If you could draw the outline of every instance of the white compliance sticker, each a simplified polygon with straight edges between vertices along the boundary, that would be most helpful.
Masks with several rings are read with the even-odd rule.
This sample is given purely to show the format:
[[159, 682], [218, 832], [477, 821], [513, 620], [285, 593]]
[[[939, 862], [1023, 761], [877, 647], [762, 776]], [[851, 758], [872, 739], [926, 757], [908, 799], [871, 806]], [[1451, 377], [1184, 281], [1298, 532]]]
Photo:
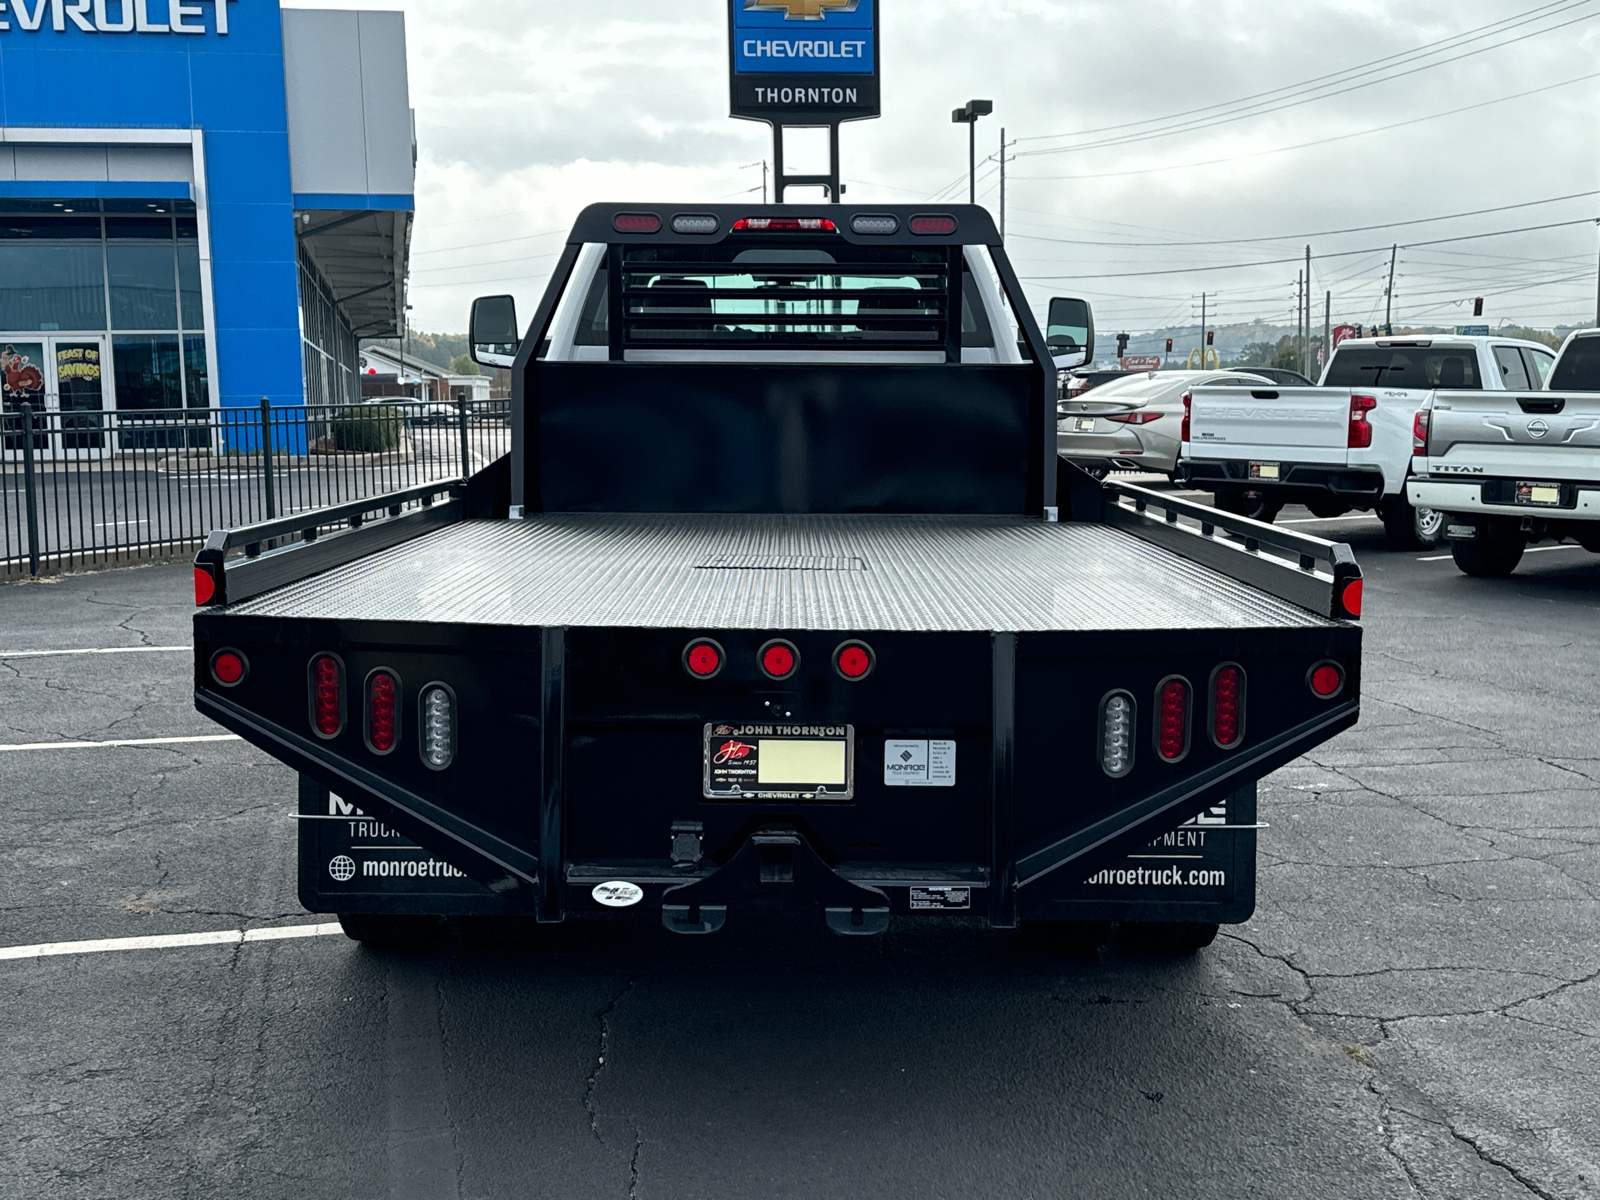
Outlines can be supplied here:
[[884, 783], [888, 786], [918, 786], [949, 787], [955, 784], [956, 743], [952, 740], [887, 739], [885, 743], [884, 766]]
[[644, 895], [643, 889], [637, 885], [624, 881], [613, 881], [596, 885], [592, 890], [592, 896], [599, 904], [609, 907], [628, 907], [639, 903]]

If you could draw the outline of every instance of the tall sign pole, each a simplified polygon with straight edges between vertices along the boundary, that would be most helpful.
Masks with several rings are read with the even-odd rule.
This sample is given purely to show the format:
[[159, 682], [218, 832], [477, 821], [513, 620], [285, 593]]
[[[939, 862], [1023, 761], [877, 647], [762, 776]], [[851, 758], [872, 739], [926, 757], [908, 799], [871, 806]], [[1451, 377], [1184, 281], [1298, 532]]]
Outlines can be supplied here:
[[[835, 204], [840, 200], [839, 124], [881, 115], [877, 0], [725, 0], [729, 5], [730, 111], [734, 118], [765, 121], [773, 132], [774, 202], [783, 204], [788, 186], [822, 186]], [[829, 169], [826, 175], [787, 174], [784, 163], [784, 129], [806, 127], [829, 130]]]

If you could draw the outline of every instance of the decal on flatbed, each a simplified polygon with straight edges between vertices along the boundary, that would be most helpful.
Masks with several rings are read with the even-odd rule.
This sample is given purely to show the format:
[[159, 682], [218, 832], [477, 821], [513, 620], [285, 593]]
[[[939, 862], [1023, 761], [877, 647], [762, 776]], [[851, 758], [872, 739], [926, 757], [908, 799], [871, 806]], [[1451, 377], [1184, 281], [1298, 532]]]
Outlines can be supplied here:
[[937, 910], [957, 911], [970, 909], [970, 887], [962, 886], [930, 886], [924, 887], [914, 886], [909, 889], [909, 908], [914, 911]]

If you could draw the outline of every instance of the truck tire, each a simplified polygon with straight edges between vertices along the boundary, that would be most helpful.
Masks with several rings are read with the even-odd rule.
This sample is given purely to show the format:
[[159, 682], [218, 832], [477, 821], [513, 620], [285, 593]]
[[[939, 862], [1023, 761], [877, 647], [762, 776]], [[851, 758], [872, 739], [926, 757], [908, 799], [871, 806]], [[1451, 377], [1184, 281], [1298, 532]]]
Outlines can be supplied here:
[[347, 938], [372, 947], [397, 947], [421, 945], [438, 939], [444, 934], [443, 919], [436, 916], [338, 913], [338, 920]]
[[1380, 508], [1380, 516], [1383, 521], [1389, 547], [1398, 550], [1434, 549], [1442, 538], [1445, 520], [1444, 514], [1434, 509], [1413, 507], [1403, 492], [1384, 501]]
[[1232, 489], [1215, 493], [1215, 507], [1232, 514], [1246, 517], [1271, 524], [1281, 511], [1284, 502], [1264, 492], [1242, 489]]
[[1022, 921], [1020, 931], [1024, 943], [1046, 951], [1079, 955], [1092, 955], [1111, 937], [1112, 923], [1108, 921], [1076, 920], [1030, 920]]
[[1526, 539], [1520, 530], [1497, 530], [1494, 525], [1480, 525], [1478, 538], [1470, 541], [1453, 541], [1451, 545], [1452, 555], [1457, 566], [1464, 573], [1472, 577], [1501, 578], [1509, 576], [1520, 562], [1526, 548]]
[[1306, 501], [1306, 506], [1313, 516], [1324, 520], [1336, 518], [1349, 512], [1351, 508], [1348, 502], [1333, 495], [1316, 495]]
[[1177, 957], [1191, 954], [1211, 944], [1219, 931], [1218, 923], [1194, 922], [1124, 922], [1120, 927], [1121, 939], [1126, 946], [1138, 953], [1167, 957]]

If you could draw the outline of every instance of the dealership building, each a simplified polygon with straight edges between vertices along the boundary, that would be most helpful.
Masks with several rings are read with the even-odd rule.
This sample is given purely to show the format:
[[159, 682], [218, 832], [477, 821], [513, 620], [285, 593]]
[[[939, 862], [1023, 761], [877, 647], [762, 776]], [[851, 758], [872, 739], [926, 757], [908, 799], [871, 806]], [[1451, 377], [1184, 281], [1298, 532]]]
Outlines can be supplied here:
[[415, 139], [408, 92], [403, 15], [398, 12], [279, 9], [276, 0], [12, 0], [0, 8], [0, 405], [14, 414], [25, 401], [43, 410], [147, 411], [350, 402], [360, 398], [358, 340], [399, 333], [414, 199]]

